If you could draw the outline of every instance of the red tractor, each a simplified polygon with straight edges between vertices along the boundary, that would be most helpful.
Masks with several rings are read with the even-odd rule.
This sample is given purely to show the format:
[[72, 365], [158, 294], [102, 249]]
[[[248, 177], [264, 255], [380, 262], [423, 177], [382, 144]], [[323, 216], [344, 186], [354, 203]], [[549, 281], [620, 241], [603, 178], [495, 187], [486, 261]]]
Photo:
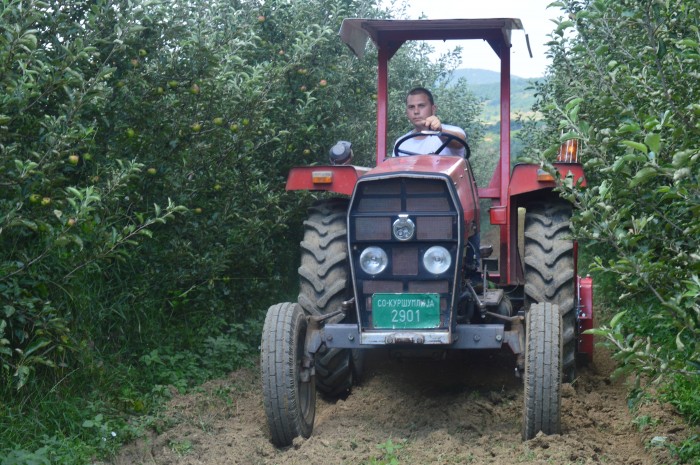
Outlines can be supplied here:
[[[511, 31], [523, 28], [519, 19], [404, 20], [345, 19], [340, 30], [341, 39], [360, 57], [370, 37], [378, 49], [377, 152], [375, 168], [352, 166], [350, 145], [342, 142], [331, 149], [331, 165], [292, 168], [286, 190], [328, 191], [338, 196], [315, 203], [304, 225], [304, 237], [301, 243], [300, 290], [297, 302], [270, 306], [264, 325], [261, 348], [261, 368], [265, 409], [273, 444], [288, 447], [296, 436], [310, 437], [313, 427], [317, 389], [329, 397], [347, 393], [361, 368], [363, 351], [375, 348], [437, 352], [509, 348], [516, 359], [516, 374], [525, 381], [522, 436], [527, 441], [541, 431], [549, 435], [560, 432], [561, 383], [574, 379], [577, 360], [591, 360], [593, 353], [592, 337], [583, 333], [592, 326], [592, 279], [577, 277], [577, 247], [570, 235], [571, 205], [555, 193], [555, 178], [536, 165], [518, 164], [511, 171], [510, 148], [510, 65]], [[387, 157], [388, 61], [406, 40], [485, 39], [501, 61], [500, 160], [488, 186], [478, 188], [467, 157], [426, 154]], [[479, 227], [479, 199], [491, 199], [490, 223], [500, 229], [497, 259], [489, 258], [492, 245], [474, 250]], [[585, 184], [583, 168], [576, 160], [576, 141], [570, 141], [554, 164], [561, 177]], [[401, 152], [401, 140], [393, 152]]]

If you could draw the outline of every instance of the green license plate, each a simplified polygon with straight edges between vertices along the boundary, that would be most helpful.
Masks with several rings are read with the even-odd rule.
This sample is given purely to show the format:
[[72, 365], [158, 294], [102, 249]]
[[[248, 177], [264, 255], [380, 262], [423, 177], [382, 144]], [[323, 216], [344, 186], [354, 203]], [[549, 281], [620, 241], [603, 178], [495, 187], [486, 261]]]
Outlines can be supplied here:
[[405, 328], [420, 329], [435, 328], [440, 326], [440, 295], [433, 293], [413, 293], [409, 294], [389, 293], [377, 293], [372, 296], [372, 311], [374, 328], [380, 328], [401, 329]]

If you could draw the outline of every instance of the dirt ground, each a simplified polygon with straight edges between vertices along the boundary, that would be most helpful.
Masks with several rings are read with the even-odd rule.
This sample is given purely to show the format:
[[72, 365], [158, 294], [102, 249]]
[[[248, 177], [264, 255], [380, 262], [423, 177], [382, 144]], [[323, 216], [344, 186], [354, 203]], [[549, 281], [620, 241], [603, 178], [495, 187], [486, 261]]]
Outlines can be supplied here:
[[[609, 378], [613, 365], [606, 353], [597, 350], [594, 364], [580, 370], [577, 380], [563, 389], [562, 435], [539, 436], [527, 442], [520, 441], [520, 425], [522, 406], [522, 384], [513, 374], [513, 358], [503, 353], [471, 353], [468, 358], [441, 361], [395, 360], [388, 353], [374, 351], [367, 361], [365, 378], [347, 399], [331, 402], [318, 398], [314, 434], [307, 440], [297, 439], [292, 448], [277, 450], [269, 441], [262, 401], [259, 374], [253, 368], [230, 373], [230, 377], [206, 383], [198, 392], [173, 398], [166, 413], [170, 429], [127, 445], [111, 463], [115, 465], [128, 464], [208, 465], [213, 464], [463, 464], [610, 464], [643, 465], [671, 463], [664, 447], [649, 445], [676, 440], [686, 432], [678, 416], [660, 406], [648, 406], [643, 418], [661, 420], [643, 421], [656, 426], [640, 428], [626, 405], [626, 387], [622, 381], [611, 382]], [[401, 448], [390, 454], [377, 446], [390, 441]]]

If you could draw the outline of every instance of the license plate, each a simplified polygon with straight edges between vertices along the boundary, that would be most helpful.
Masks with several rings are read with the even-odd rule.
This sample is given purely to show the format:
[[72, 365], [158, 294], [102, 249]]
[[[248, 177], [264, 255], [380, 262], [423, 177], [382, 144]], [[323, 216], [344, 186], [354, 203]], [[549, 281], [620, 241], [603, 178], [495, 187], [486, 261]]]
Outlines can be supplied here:
[[374, 328], [389, 329], [402, 329], [406, 328], [419, 329], [435, 328], [440, 326], [440, 295], [433, 293], [413, 293], [409, 294], [377, 293], [372, 296], [372, 311]]

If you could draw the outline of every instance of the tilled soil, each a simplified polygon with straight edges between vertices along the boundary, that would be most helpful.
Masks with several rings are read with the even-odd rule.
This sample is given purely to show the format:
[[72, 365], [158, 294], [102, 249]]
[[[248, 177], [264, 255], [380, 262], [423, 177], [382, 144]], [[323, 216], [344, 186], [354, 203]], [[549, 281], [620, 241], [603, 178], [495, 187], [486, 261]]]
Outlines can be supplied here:
[[[307, 441], [297, 437], [292, 447], [281, 451], [269, 443], [258, 371], [250, 369], [238, 370], [227, 378], [206, 383], [199, 392], [173, 397], [166, 413], [171, 428], [126, 446], [113, 464], [349, 464], [610, 464], [647, 465], [671, 462], [664, 447], [645, 447], [652, 439], [669, 441], [684, 431], [677, 417], [665, 411], [648, 412], [651, 417], [663, 416], [663, 430], [638, 429], [626, 404], [626, 388], [623, 382], [611, 382], [609, 377], [613, 366], [608, 356], [599, 351], [593, 364], [580, 370], [576, 381], [563, 387], [562, 435], [540, 436], [524, 443], [519, 439], [523, 399], [521, 381], [515, 377], [512, 356], [499, 352], [470, 353], [467, 358], [448, 360], [393, 359], [387, 352], [374, 351], [367, 360], [364, 380], [346, 399], [332, 402], [319, 398], [313, 435]], [[391, 454], [377, 446], [389, 442], [400, 447]]]

